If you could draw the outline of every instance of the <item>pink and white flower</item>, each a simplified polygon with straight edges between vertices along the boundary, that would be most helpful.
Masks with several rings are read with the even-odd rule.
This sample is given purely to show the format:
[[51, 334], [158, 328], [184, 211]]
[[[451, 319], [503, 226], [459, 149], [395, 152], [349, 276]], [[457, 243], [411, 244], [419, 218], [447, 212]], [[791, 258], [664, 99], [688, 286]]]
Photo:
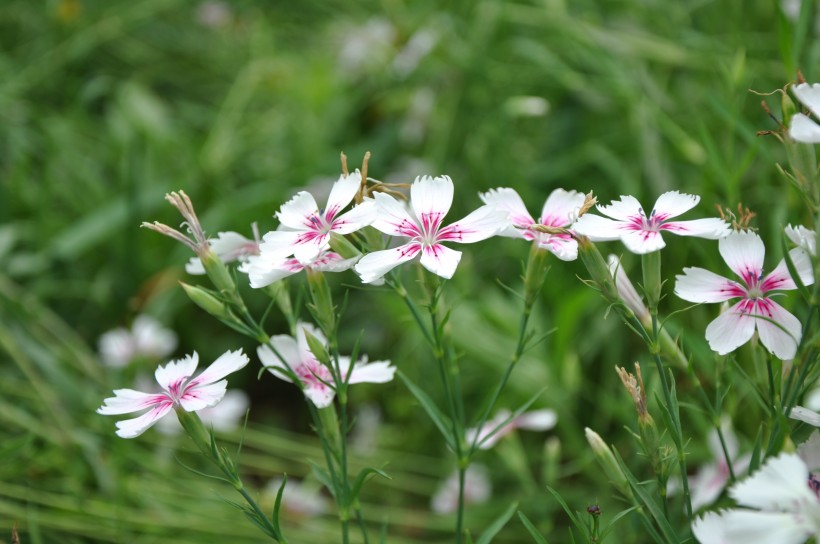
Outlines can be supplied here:
[[[248, 257], [259, 254], [259, 244], [256, 240], [251, 240], [236, 232], [230, 231], [226, 232], [220, 232], [215, 239], [207, 240], [211, 249], [220, 259], [224, 263], [236, 261], [245, 261]], [[206, 272], [201, 260], [197, 257], [192, 257], [185, 266], [186, 273], [193, 275], [204, 275]]]
[[[815, 144], [820, 143], [820, 126], [808, 116], [802, 113], [797, 113], [792, 116], [789, 131], [789, 135], [793, 140], [803, 143]], [[814, 84], [802, 83], [792, 87], [792, 92], [809, 110], [816, 118], [820, 118], [820, 84]]]
[[[759, 236], [753, 232], [734, 232], [719, 241], [719, 251], [727, 265], [741, 278], [740, 282], [727, 279], [704, 269], [695, 267], [684, 269], [684, 274], [676, 276], [675, 294], [687, 301], [698, 303], [724, 302], [737, 297], [741, 300], [710, 323], [706, 330], [706, 337], [712, 349], [722, 355], [729, 353], [750, 340], [756, 329], [763, 345], [778, 358], [785, 360], [793, 358], [801, 338], [801, 324], [797, 318], [774, 301], [769, 293], [775, 290], [794, 290], [797, 286], [789, 274], [785, 259], [781, 261], [771, 273], [764, 277], [763, 270], [765, 247]], [[811, 263], [804, 250], [797, 248], [790, 251], [790, 256], [804, 286], [813, 283]]]
[[501, 236], [520, 238], [535, 242], [540, 247], [553, 253], [561, 260], [569, 261], [577, 259], [578, 245], [570, 234], [551, 234], [532, 229], [536, 225], [559, 228], [567, 228], [572, 224], [585, 200], [585, 195], [576, 191], [568, 191], [558, 188], [551, 193], [543, 206], [540, 219], [536, 222], [528, 212], [522, 199], [513, 188], [496, 188], [480, 195], [482, 201], [495, 209], [507, 213], [510, 224], [497, 234]]
[[389, 235], [412, 238], [409, 242], [396, 248], [372, 252], [361, 258], [355, 269], [364, 283], [374, 283], [395, 267], [420, 255], [420, 262], [428, 271], [448, 279], [453, 276], [461, 257], [461, 253], [444, 246], [442, 242], [473, 243], [484, 240], [494, 235], [505, 226], [505, 214], [487, 206], [483, 206], [462, 219], [446, 227], [442, 227], [442, 221], [452, 205], [454, 188], [449, 176], [434, 177], [417, 177], [411, 188], [411, 212], [392, 196], [384, 193], [374, 194], [377, 214], [373, 227]]
[[[330, 405], [335, 395], [336, 389], [331, 370], [320, 362], [309, 348], [306, 335], [306, 331], [325, 345], [327, 341], [321, 332], [310, 324], [300, 322], [297, 327], [297, 339], [287, 335], [273, 336], [270, 340], [270, 345], [263, 345], [258, 348], [258, 354], [262, 363], [272, 374], [285, 381], [292, 382], [291, 373], [297, 377], [306, 397], [319, 408], [324, 408]], [[349, 384], [362, 383], [385, 383], [392, 380], [396, 369], [387, 361], [376, 361], [368, 364], [366, 357], [353, 364], [349, 357], [339, 357], [339, 364], [342, 376]]]
[[820, 502], [816, 490], [809, 486], [814, 479], [806, 464], [796, 453], [784, 453], [766, 461], [761, 469], [745, 480], [737, 483], [729, 491], [729, 495], [747, 510], [737, 508], [707, 513], [693, 523], [692, 529], [695, 536], [701, 544], [801, 544], [811, 537], [820, 538]]
[[301, 262], [295, 257], [281, 257], [273, 253], [265, 252], [257, 256], [251, 257], [239, 267], [240, 271], [248, 274], [251, 287], [256, 288], [261, 288], [307, 269], [325, 272], [339, 272], [351, 269], [359, 257], [347, 259], [332, 251], [321, 251], [314, 260], [308, 263]]
[[172, 353], [177, 348], [177, 336], [173, 331], [166, 328], [154, 318], [145, 314], [136, 317], [130, 330], [122, 327], [114, 329], [103, 334], [99, 340], [99, 351], [104, 363], [112, 367], [123, 367], [142, 356], [152, 359], [161, 359]]
[[[214, 406], [200, 410], [198, 414], [202, 422], [208, 427], [218, 432], [227, 433], [236, 430], [243, 422], [250, 404], [250, 397], [243, 391], [238, 389], [226, 390], [225, 395], [219, 403]], [[183, 429], [178, 420], [173, 418], [161, 418], [156, 425], [157, 430], [166, 435], [175, 435], [180, 433]]]
[[620, 239], [631, 252], [638, 254], [647, 254], [661, 249], [666, 246], [661, 234], [664, 231], [684, 236], [692, 236], [710, 239], [719, 239], [730, 233], [730, 226], [719, 218], [710, 218], [682, 221], [668, 221], [695, 207], [700, 200], [699, 196], [670, 191], [663, 194], [658, 198], [650, 214], [647, 216], [638, 200], [631, 196], [621, 196], [620, 200], [613, 201], [607, 206], [597, 205], [597, 209], [607, 217], [587, 213], [580, 217], [571, 227], [576, 233], [587, 237], [594, 241], [608, 241]]
[[276, 215], [281, 223], [279, 230], [269, 232], [264, 235], [260, 251], [284, 258], [292, 255], [302, 263], [313, 263], [322, 251], [328, 251], [331, 232], [341, 235], [349, 234], [370, 224], [376, 215], [373, 202], [366, 201], [344, 213], [339, 213], [352, 202], [359, 189], [362, 181], [359, 170], [346, 176], [342, 175], [333, 185], [325, 208], [320, 210], [313, 196], [304, 190], [300, 192], [280, 208]]
[[225, 396], [227, 383], [225, 376], [242, 368], [248, 363], [248, 357], [238, 350], [233, 352], [229, 351], [222, 355], [200, 374], [196, 378], [191, 378], [198, 364], [198, 356], [196, 352], [182, 359], [170, 362], [165, 366], [159, 366], [155, 372], [155, 378], [164, 391], [157, 393], [146, 393], [129, 389], [114, 390], [115, 397], [107, 398], [97, 412], [104, 415], [116, 415], [149, 410], [140, 417], [116, 422], [117, 435], [123, 438], [133, 438], [140, 435], [173, 409], [178, 408], [191, 412], [214, 406]]
[[491, 419], [485, 422], [481, 429], [471, 428], [466, 431], [467, 444], [476, 443], [480, 449], [491, 449], [500, 439], [518, 429], [523, 429], [535, 431], [545, 431], [553, 428], [557, 422], [557, 414], [551, 409], [542, 409], [523, 413], [516, 417], [511, 418], [512, 413], [508, 410], [501, 410]]

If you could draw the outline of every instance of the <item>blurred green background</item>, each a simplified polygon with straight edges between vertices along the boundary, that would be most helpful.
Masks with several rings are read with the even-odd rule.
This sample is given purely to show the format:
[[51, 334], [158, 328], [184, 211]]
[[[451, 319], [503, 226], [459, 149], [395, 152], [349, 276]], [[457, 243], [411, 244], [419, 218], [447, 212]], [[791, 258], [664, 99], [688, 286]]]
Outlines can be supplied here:
[[[174, 329], [180, 337], [179, 355], [197, 350], [207, 362], [229, 349], [256, 347], [191, 305], [179, 287], [189, 250], [138, 225], [150, 219], [177, 226], [179, 218], [162, 196], [182, 188], [191, 196], [208, 233], [275, 229], [274, 212], [300, 187], [320, 194], [338, 175], [341, 150], [355, 167], [369, 149], [371, 176], [386, 182], [408, 182], [420, 174], [450, 174], [457, 187], [452, 219], [479, 206], [478, 192], [501, 186], [515, 187], [535, 215], [553, 188], [593, 190], [604, 203], [623, 194], [637, 195], [648, 208], [660, 192], [675, 189], [703, 196], [697, 216], [713, 215], [715, 205], [752, 207], [773, 258], [780, 254], [780, 227], [807, 219], [798, 212], [799, 198], [775, 169], [784, 159], [778, 140], [755, 133], [778, 128], [759, 105], [764, 98], [779, 116], [779, 95], [759, 96], [784, 86], [800, 68], [810, 81], [817, 58], [813, 4], [720, 0], [428, 1], [206, 1], [3, 0], [0, 13], [0, 542], [9, 540], [16, 521], [24, 542], [257, 542], [260, 538], [239, 513], [220, 499], [231, 491], [186, 472], [173, 458], [198, 463], [181, 440], [179, 452], [155, 431], [131, 442], [114, 437], [113, 420], [93, 413], [111, 389], [128, 386], [98, 362], [98, 336], [146, 311]], [[546, 385], [535, 406], [557, 409], [560, 423], [549, 435], [525, 433], [478, 457], [493, 468], [494, 499], [470, 510], [468, 525], [478, 532], [513, 499], [553, 542], [568, 541], [568, 521], [544, 485], [557, 486], [574, 510], [599, 502], [609, 518], [622, 508], [587, 451], [582, 429], [588, 425], [628, 452], [634, 448], [623, 425], [634, 425], [632, 407], [611, 369], [644, 357], [640, 344], [578, 279], [587, 276], [580, 264], [554, 262], [537, 311], [536, 329], [550, 334], [518, 367], [500, 404], [513, 408]], [[378, 449], [361, 453], [356, 463], [385, 464], [395, 480], [372, 483], [363, 500], [375, 530], [386, 520], [391, 542], [448, 541], [453, 519], [429, 513], [429, 497], [453, 467], [438, 434], [401, 383], [354, 388], [354, 403], [381, 408]], [[513, 352], [520, 305], [495, 280], [517, 288], [527, 244], [507, 238], [468, 247], [448, 293], [468, 397], [477, 408]], [[231, 381], [254, 396], [242, 465], [254, 485], [285, 472], [298, 478], [310, 473], [307, 457], [321, 462], [299, 391], [266, 375], [256, 380], [256, 366]], [[389, 292], [352, 290], [342, 339], [349, 350], [361, 330], [371, 359], [389, 358], [409, 376], [435, 390], [432, 360], [401, 303]], [[668, 238], [663, 264], [669, 279], [686, 264], [724, 271], [714, 244]], [[711, 380], [712, 357], [701, 334], [714, 309], [698, 308], [669, 324], [676, 332], [696, 323], [684, 341]], [[333, 542], [337, 533], [332, 514], [317, 520], [290, 520], [295, 542]], [[692, 413], [693, 459], [704, 458], [704, 422]], [[497, 541], [525, 542], [523, 527], [514, 519]], [[637, 279], [639, 260], [625, 254], [624, 267]], [[280, 317], [268, 320], [271, 334], [286, 331]], [[339, 292], [357, 279], [351, 274], [337, 281]], [[256, 297], [252, 309], [260, 315], [267, 302]], [[668, 297], [667, 312], [687, 306]], [[524, 468], [514, 462], [519, 451], [528, 453]], [[602, 251], [624, 252], [620, 245], [608, 244]]]

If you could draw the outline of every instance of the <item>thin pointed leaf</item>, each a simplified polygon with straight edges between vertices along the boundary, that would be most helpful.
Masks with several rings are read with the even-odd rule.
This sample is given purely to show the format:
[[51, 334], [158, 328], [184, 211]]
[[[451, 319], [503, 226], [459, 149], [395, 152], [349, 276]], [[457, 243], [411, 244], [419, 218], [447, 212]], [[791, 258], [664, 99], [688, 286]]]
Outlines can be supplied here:
[[351, 496], [352, 500], [356, 500], [363, 485], [369, 475], [377, 474], [391, 481], [392, 477], [382, 470], [370, 467], [366, 467], [359, 472], [351, 489]]
[[285, 487], [287, 483], [287, 475], [285, 472], [283, 475], [283, 480], [277, 492], [272, 515], [271, 520], [275, 530], [279, 534], [281, 534], [281, 529], [279, 523], [279, 517], [282, 503], [282, 499]]
[[421, 405], [441, 433], [449, 447], [454, 451], [456, 450], [454, 440], [459, 439], [452, 436], [452, 432], [450, 419], [441, 412], [430, 397], [407, 377], [403, 372], [399, 371], [398, 375]]
[[492, 540], [503, 528], [518, 508], [517, 500], [509, 506], [506, 511], [493, 521], [476, 542], [476, 544], [490, 544]]
[[519, 518], [529, 533], [533, 538], [537, 544], [549, 544], [545, 538], [541, 535], [523, 512], [518, 511]]
[[576, 516], [574, 512], [570, 509], [558, 491], [547, 485], [547, 490], [551, 493], [561, 506], [572, 522], [577, 528], [582, 529], [584, 526]]

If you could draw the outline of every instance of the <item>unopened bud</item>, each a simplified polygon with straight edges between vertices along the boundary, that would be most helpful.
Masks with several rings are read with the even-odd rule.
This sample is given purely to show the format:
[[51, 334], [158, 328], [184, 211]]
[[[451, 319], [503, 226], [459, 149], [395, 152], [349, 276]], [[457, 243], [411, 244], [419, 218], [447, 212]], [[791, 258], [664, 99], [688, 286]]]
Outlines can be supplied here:
[[627, 480], [613, 453], [609, 447], [598, 434], [588, 428], [585, 428], [585, 436], [599, 464], [612, 483], [626, 496], [631, 497], [632, 493]]
[[320, 340], [305, 327], [303, 330], [308, 346], [310, 350], [319, 362], [329, 368], [330, 368], [330, 357], [324, 343]]
[[616, 286], [607, 264], [595, 245], [587, 237], [581, 236], [577, 236], [579, 252], [579, 257], [585, 266], [590, 275], [594, 285], [609, 303], [618, 303], [620, 300]]
[[180, 284], [190, 299], [198, 306], [221, 321], [230, 325], [240, 323], [239, 319], [231, 312], [227, 303], [212, 291], [199, 287], [180, 282]]

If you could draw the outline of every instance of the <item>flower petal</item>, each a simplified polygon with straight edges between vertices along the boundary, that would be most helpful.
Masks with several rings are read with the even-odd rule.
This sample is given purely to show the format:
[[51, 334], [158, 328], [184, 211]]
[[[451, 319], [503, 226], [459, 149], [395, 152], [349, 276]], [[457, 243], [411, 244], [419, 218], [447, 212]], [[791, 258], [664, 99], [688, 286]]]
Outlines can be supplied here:
[[676, 191], [670, 191], [660, 195], [657, 200], [653, 208], [652, 214], [657, 221], [664, 221], [668, 218], [679, 216], [695, 207], [700, 202], [700, 197], [696, 195], [687, 194]]
[[551, 235], [544, 233], [538, 233], [541, 235], [537, 238], [537, 242], [541, 248], [548, 250], [561, 260], [566, 261], [571, 261], [577, 259], [578, 253], [578, 242], [569, 235], [559, 234], [561, 235]]
[[523, 238], [522, 231], [535, 223], [535, 221], [529, 213], [522, 199], [514, 189], [504, 187], [502, 188], [492, 189], [488, 192], [479, 194], [482, 201], [489, 206], [493, 208], [507, 213], [507, 219], [511, 224], [497, 234], [501, 236]]
[[276, 216], [279, 220], [281, 224], [288, 228], [301, 231], [306, 229], [313, 228], [314, 224], [312, 220], [319, 211], [318, 206], [313, 196], [308, 191], [301, 191], [294, 196], [291, 200], [282, 205]]
[[146, 393], [130, 389], [121, 389], [112, 391], [116, 396], [104, 399], [103, 406], [97, 409], [97, 413], [105, 415], [116, 415], [140, 411], [155, 405], [163, 403], [170, 400], [164, 393], [156, 394]]
[[630, 252], [637, 254], [645, 254], [660, 250], [666, 246], [660, 232], [641, 230], [631, 230], [621, 233], [621, 240]]
[[382, 193], [375, 193], [374, 200], [376, 204], [376, 217], [372, 224], [373, 227], [382, 232], [391, 236], [415, 237], [420, 235], [420, 229], [417, 220], [410, 215], [406, 207], [392, 196]]
[[152, 426], [172, 409], [173, 404], [169, 399], [167, 403], [162, 404], [155, 407], [148, 412], [136, 418], [116, 422], [117, 429], [116, 434], [122, 438], [130, 439], [140, 435]]
[[390, 361], [375, 361], [365, 364], [357, 363], [353, 368], [352, 372], [348, 381], [350, 384], [359, 383], [386, 383], [392, 381], [397, 367], [391, 366]]
[[596, 208], [603, 214], [611, 218], [621, 221], [628, 221], [633, 218], [645, 215], [642, 207], [640, 203], [635, 197], [622, 194], [620, 200], [614, 200], [608, 205], [597, 205]]
[[789, 513], [771, 512], [760, 512], [737, 509], [723, 511], [720, 516], [710, 511], [692, 525], [693, 532], [701, 544], [802, 544], [812, 533], [812, 528], [809, 520], [800, 519], [795, 515]]
[[312, 382], [305, 384], [303, 391], [306, 397], [318, 408], [325, 408], [330, 405], [335, 395], [335, 390], [327, 385], [318, 381], [312, 381]]
[[515, 427], [535, 431], [543, 431], [551, 429], [556, 425], [558, 417], [555, 411], [548, 409], [541, 409], [523, 413], [514, 419], [514, 423]]
[[488, 206], [482, 206], [465, 217], [439, 230], [435, 240], [442, 242], [448, 241], [460, 243], [473, 243], [482, 241], [495, 235], [508, 226], [506, 212], [496, 210]]
[[793, 315], [775, 302], [768, 298], [757, 299], [754, 308], [754, 314], [762, 317], [755, 320], [761, 343], [772, 353], [782, 360], [794, 359], [802, 334], [802, 327], [800, 321]]
[[263, 241], [260, 245], [260, 256], [270, 259], [283, 259], [294, 254], [294, 248], [299, 244], [304, 243], [303, 239], [307, 238], [305, 229], [300, 231], [290, 230], [282, 230], [270, 231], [263, 236]]
[[748, 314], [739, 310], [745, 300], [736, 304], [724, 312], [708, 325], [705, 332], [706, 337], [711, 349], [722, 355], [729, 353], [750, 340], [754, 333], [756, 319]]
[[791, 139], [797, 142], [811, 144], [815, 144], [820, 143], [820, 125], [807, 116], [801, 113], [797, 113], [792, 116], [789, 131], [789, 135]]
[[701, 303], [710, 303], [721, 302], [738, 297], [744, 297], [746, 293], [744, 289], [735, 282], [699, 267], [684, 268], [683, 275], [676, 275], [675, 294], [679, 297], [690, 302]]
[[452, 205], [454, 187], [450, 177], [445, 175], [433, 178], [426, 176], [416, 178], [411, 188], [411, 203], [413, 210], [421, 225], [429, 225], [435, 228], [430, 228], [429, 232], [435, 231]]
[[762, 274], [765, 252], [765, 247], [760, 237], [752, 231], [743, 231], [741, 232], [732, 232], [726, 237], [719, 240], [719, 251], [725, 262], [737, 275], [741, 277], [747, 286], [758, 280]]
[[299, 272], [306, 267], [295, 258], [281, 258], [275, 259], [268, 256], [253, 256], [238, 270], [248, 274], [250, 286], [253, 288], [261, 288]]
[[188, 386], [204, 385], [214, 383], [228, 375], [242, 368], [248, 364], [249, 358], [242, 352], [242, 348], [234, 351], [227, 351], [219, 357], [200, 374], [195, 378], [188, 382]]
[[791, 418], [811, 425], [815, 427], [820, 427], [820, 414], [813, 410], [799, 406], [794, 406], [791, 410], [789, 416]]
[[792, 87], [792, 91], [797, 98], [816, 116], [820, 117], [820, 84], [816, 83], [811, 85], [807, 83], [802, 83]]
[[363, 202], [335, 219], [332, 226], [332, 231], [342, 235], [348, 234], [354, 232], [371, 224], [377, 218], [377, 208], [375, 204], [371, 199]]
[[785, 228], [785, 232], [789, 239], [798, 246], [808, 251], [811, 256], [816, 255], [816, 232], [801, 225], [794, 227], [789, 225]]
[[568, 227], [585, 202], [585, 195], [576, 191], [569, 191], [559, 188], [553, 191], [548, 197], [543, 207], [539, 220], [540, 224], [557, 227]]
[[360, 276], [363, 283], [372, 283], [380, 279], [391, 270], [397, 266], [414, 258], [421, 251], [421, 244], [416, 242], [412, 242], [396, 248], [385, 250], [372, 252], [362, 257], [354, 268], [355, 272]]
[[461, 258], [461, 252], [446, 247], [440, 244], [434, 244], [432, 245], [423, 247], [420, 262], [427, 270], [444, 278], [449, 280], [453, 276]]
[[[763, 292], [767, 292], [773, 290], [792, 290], [798, 288], [790, 275], [786, 261], [783, 259], [773, 271], [765, 277], [760, 286]], [[802, 248], [795, 248], [789, 251], [789, 256], [797, 272], [801, 282], [804, 286], [814, 284], [813, 269], [811, 259], [806, 251]]]
[[693, 236], [708, 239], [719, 239], [728, 235], [731, 231], [730, 225], [718, 218], [705, 218], [686, 221], [667, 222], [660, 226], [660, 230], [667, 231], [682, 236]]
[[817, 498], [808, 486], [809, 469], [796, 453], [782, 453], [777, 457], [768, 459], [760, 469], [748, 478], [735, 484], [729, 491], [730, 496], [737, 501], [740, 505], [767, 510], [795, 511], [802, 502], [813, 504], [817, 507]]
[[619, 258], [615, 254], [608, 255], [608, 266], [615, 282], [616, 288], [623, 303], [641, 319], [649, 316], [649, 312], [645, 305], [641, 296], [639, 295], [622, 266]]
[[227, 380], [222, 380], [215, 383], [210, 383], [198, 386], [187, 388], [179, 400], [180, 406], [187, 411], [191, 412], [214, 406], [220, 402], [226, 393], [227, 384]]
[[[293, 380], [282, 370], [289, 366], [292, 370], [299, 366], [301, 362], [301, 356], [297, 341], [292, 337], [288, 335], [276, 335], [270, 338], [269, 343], [276, 351], [266, 344], [260, 345], [257, 349], [258, 356], [263, 366], [267, 367], [269, 371], [279, 378], [289, 382]], [[285, 360], [280, 360], [279, 355]]]
[[172, 387], [179, 384], [183, 380], [192, 376], [196, 369], [198, 364], [198, 353], [194, 351], [191, 355], [187, 355], [181, 359], [169, 362], [164, 366], [159, 366], [155, 372], [155, 377], [160, 386], [167, 390]]
[[593, 241], [610, 241], [620, 239], [624, 226], [624, 222], [605, 218], [595, 214], [586, 213], [577, 220], [570, 228], [576, 233], [587, 237]]
[[329, 223], [343, 209], [352, 201], [358, 191], [361, 184], [361, 173], [357, 170], [347, 176], [341, 175], [334, 184], [328, 197], [327, 204], [323, 212], [326, 219]]

